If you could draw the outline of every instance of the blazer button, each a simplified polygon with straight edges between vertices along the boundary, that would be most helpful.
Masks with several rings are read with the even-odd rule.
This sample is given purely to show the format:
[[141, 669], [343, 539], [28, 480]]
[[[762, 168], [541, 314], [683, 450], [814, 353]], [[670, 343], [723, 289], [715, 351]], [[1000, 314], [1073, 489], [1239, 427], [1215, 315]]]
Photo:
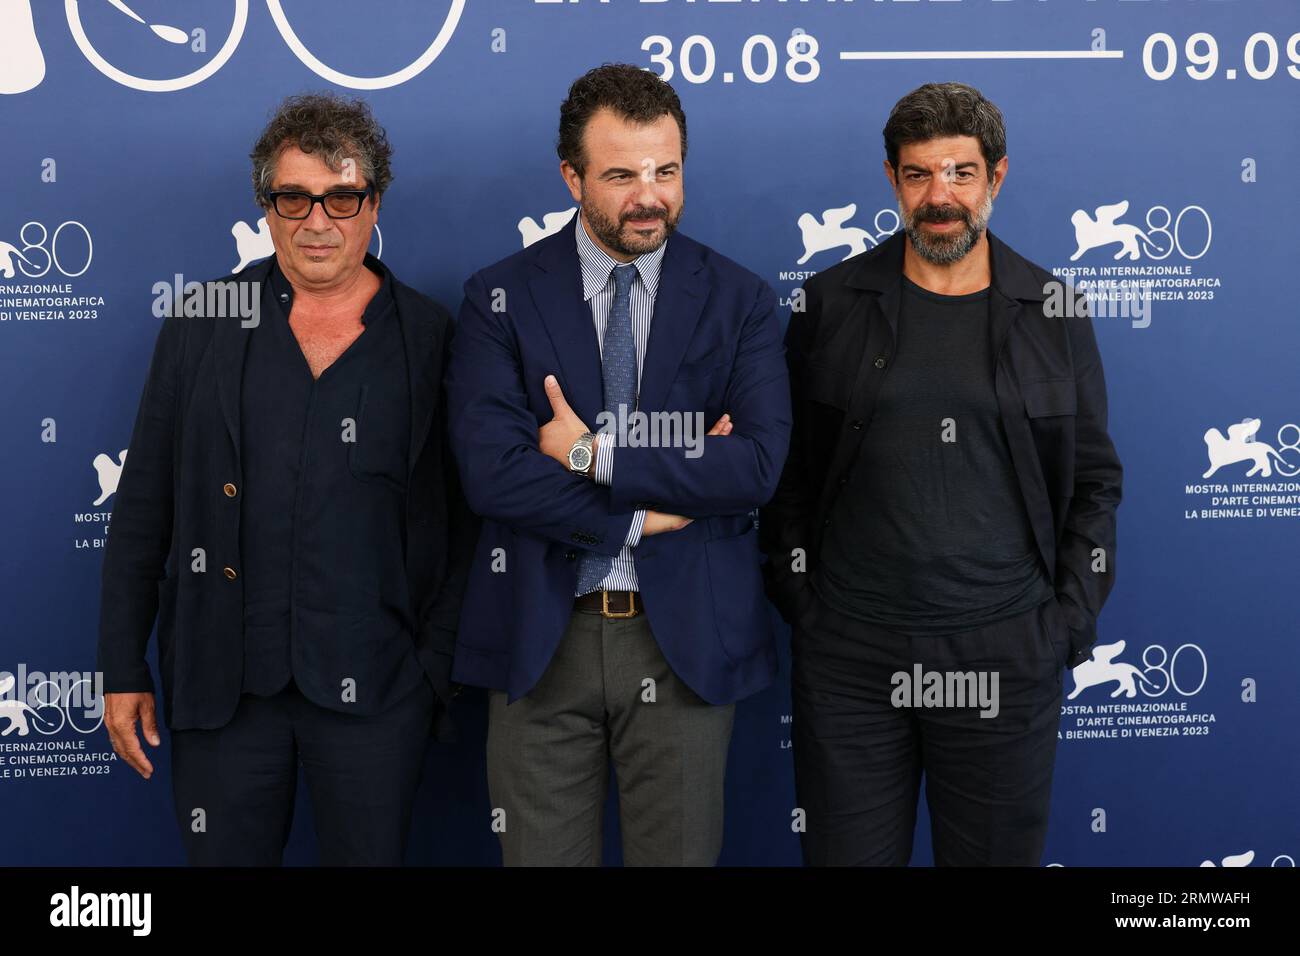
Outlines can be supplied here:
[[237, 492], [236, 486], [232, 483], [227, 482], [223, 486], [224, 494], [228, 497], [232, 498], [236, 496]]
[[577, 556], [576, 551], [570, 550], [565, 552], [566, 561], [567, 560], [571, 561], [576, 560]]
[[874, 364], [877, 369], [882, 369], [886, 367], [887, 362], [884, 356], [879, 356], [874, 360]]
[[860, 420], [856, 420], [851, 424], [852, 430], [862, 430], [864, 423]]
[[829, 527], [831, 523], [831, 519], [830, 518], [826, 518], [823, 523], [824, 528], [825, 527]]
[[236, 571], [228, 566], [223, 568], [223, 573], [228, 580], [234, 581], [237, 577]]

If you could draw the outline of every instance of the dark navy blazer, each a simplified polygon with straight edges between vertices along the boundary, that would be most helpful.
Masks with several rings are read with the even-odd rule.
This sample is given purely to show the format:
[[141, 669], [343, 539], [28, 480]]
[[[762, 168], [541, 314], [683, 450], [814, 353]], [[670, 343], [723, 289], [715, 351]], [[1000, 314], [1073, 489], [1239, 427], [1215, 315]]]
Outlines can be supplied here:
[[573, 606], [579, 552], [585, 548], [613, 557], [623, 545], [635, 510], [647, 508], [694, 518], [683, 530], [643, 537], [633, 554], [642, 600], [654, 635], [672, 670], [703, 699], [717, 705], [734, 701], [768, 686], [777, 669], [772, 620], [763, 592], [757, 536], [750, 513], [772, 497], [785, 458], [791, 421], [788, 376], [773, 290], [757, 276], [678, 231], [667, 240], [640, 385], [639, 410], [702, 413], [705, 431], [726, 411], [735, 422], [732, 435], [704, 438], [703, 454], [689, 459], [681, 447], [617, 447], [611, 487], [594, 483], [539, 452], [538, 429], [553, 417], [543, 378], [555, 373], [572, 409], [594, 431], [603, 405], [602, 366], [590, 308], [584, 299], [574, 231], [568, 227], [473, 275], [466, 284], [447, 380], [454, 452], [470, 507], [484, 519], [469, 578], [456, 651], [454, 678], [464, 683], [507, 690], [512, 701], [526, 694], [542, 675], [565, 631]]

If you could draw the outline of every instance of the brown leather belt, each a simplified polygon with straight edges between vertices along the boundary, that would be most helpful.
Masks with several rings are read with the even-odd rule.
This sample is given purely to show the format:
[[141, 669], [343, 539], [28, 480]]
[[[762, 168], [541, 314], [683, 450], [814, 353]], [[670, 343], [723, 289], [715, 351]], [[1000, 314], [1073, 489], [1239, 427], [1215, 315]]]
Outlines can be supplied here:
[[631, 618], [644, 613], [639, 594], [632, 591], [615, 591], [597, 590], [576, 598], [574, 604], [575, 609], [585, 613], [600, 614], [607, 618], [620, 619]]

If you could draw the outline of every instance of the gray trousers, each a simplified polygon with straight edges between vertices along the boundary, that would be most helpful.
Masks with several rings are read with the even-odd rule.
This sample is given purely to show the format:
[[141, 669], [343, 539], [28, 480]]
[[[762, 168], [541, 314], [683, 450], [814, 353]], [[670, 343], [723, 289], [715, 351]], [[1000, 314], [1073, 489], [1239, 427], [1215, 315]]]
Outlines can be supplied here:
[[715, 865], [722, 842], [725, 768], [734, 719], [734, 704], [719, 706], [706, 703], [677, 678], [664, 660], [644, 614], [628, 619], [606, 619], [603, 615], [574, 611], [565, 635], [542, 678], [529, 694], [508, 706], [506, 692], [490, 691], [487, 760], [489, 791], [506, 865], [601, 865], [602, 821], [611, 758], [615, 769], [625, 865]]

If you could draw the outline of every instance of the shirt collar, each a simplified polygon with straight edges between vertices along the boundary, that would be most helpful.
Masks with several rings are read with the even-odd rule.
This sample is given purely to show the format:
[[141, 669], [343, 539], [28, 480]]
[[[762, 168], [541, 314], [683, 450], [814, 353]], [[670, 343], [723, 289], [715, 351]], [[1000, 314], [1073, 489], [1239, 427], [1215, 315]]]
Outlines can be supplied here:
[[[617, 262], [595, 244], [582, 224], [582, 216], [580, 211], [574, 217], [577, 248], [582, 270], [584, 300], [589, 301], [607, 286], [614, 268], [624, 264]], [[666, 241], [656, 249], [635, 258], [630, 264], [635, 266], [648, 295], [653, 299], [656, 293], [662, 261], [667, 245]]]
[[[378, 259], [367, 252], [364, 262], [381, 280], [381, 285], [366, 307], [361, 318], [362, 324], [367, 325], [375, 318], [386, 313], [388, 305], [393, 302], [392, 272]], [[273, 257], [272, 264], [268, 277], [270, 290], [273, 298], [287, 316], [291, 310], [294, 296], [292, 285], [279, 267], [278, 258]]]
[[[1033, 271], [1033, 265], [1018, 254], [987, 227], [985, 231], [989, 248], [991, 278], [990, 287], [1009, 300], [1041, 301], [1048, 297], [1042, 281]], [[905, 230], [901, 229], [867, 254], [859, 254], [857, 267], [846, 277], [845, 282], [851, 287], [882, 292], [899, 285], [905, 257]]]

